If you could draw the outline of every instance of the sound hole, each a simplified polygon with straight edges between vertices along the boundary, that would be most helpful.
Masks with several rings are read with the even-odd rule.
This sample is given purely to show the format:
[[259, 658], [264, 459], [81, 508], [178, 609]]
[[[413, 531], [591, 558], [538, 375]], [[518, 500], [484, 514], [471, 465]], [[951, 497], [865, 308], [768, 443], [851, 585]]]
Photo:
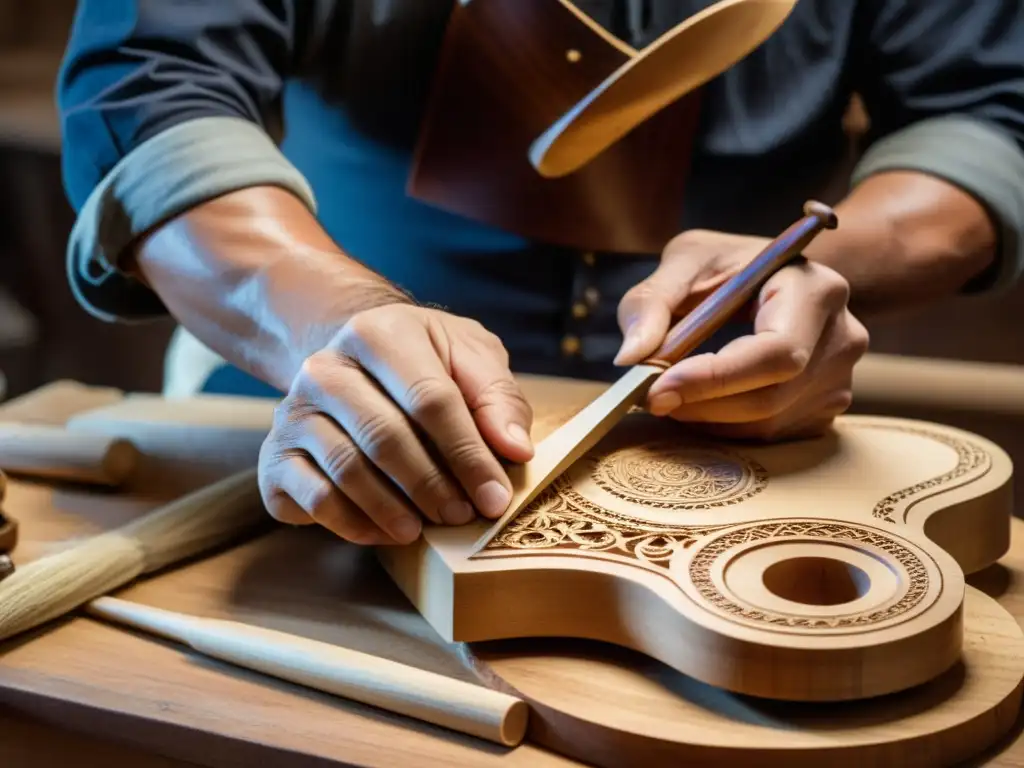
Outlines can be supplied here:
[[781, 561], [772, 565], [763, 572], [764, 586], [774, 595], [785, 600], [806, 605], [831, 606], [852, 602], [866, 595], [870, 587], [870, 578], [864, 570], [850, 563], [841, 560], [823, 557], [798, 557]]

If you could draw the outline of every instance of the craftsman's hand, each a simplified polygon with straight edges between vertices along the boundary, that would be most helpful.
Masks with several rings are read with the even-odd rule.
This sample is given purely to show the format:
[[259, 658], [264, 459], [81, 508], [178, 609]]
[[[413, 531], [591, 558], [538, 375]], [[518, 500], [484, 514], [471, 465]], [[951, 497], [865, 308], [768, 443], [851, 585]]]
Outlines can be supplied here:
[[275, 414], [275, 422], [260, 454], [260, 483], [264, 501], [274, 518], [290, 524], [319, 523], [344, 539], [363, 544], [409, 543], [419, 536], [423, 516], [438, 524], [464, 525], [479, 513], [492, 519], [503, 514], [510, 499], [511, 486], [497, 455], [518, 463], [533, 457], [529, 435], [533, 414], [509, 371], [507, 353], [499, 339], [476, 322], [433, 309], [395, 302], [356, 313], [325, 348], [309, 357]]
[[[819, 264], [805, 262], [785, 267], [765, 283], [754, 303], [754, 333], [732, 341], [714, 353], [696, 354], [681, 361], [662, 374], [650, 388], [646, 407], [655, 416], [668, 416], [723, 437], [776, 440], [814, 435], [824, 430], [851, 405], [852, 369], [868, 348], [868, 331], [848, 310], [849, 288], [843, 276]], [[619, 322], [625, 338], [616, 363], [637, 364], [658, 349], [672, 324], [753, 259], [769, 243], [767, 239], [696, 230], [679, 235], [665, 248], [660, 265], [650, 277], [627, 292], [619, 308]]]

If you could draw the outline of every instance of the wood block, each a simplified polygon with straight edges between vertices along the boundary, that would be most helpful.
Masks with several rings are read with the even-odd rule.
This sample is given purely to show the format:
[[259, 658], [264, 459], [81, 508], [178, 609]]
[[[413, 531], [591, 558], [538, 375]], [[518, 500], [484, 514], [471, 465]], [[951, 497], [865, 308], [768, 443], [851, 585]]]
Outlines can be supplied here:
[[785, 700], [830, 701], [870, 698], [923, 684], [955, 666], [963, 651], [964, 575], [993, 564], [1009, 547], [1012, 465], [1004, 450], [982, 437], [934, 423], [848, 415], [822, 438], [774, 445], [738, 445], [698, 440], [674, 423], [635, 412], [499, 532], [481, 552], [472, 547], [487, 523], [456, 528], [429, 525], [416, 545], [378, 549], [383, 564], [414, 605], [446, 640], [471, 642], [526, 637], [562, 637], [598, 640], [640, 651], [697, 680], [738, 693]]

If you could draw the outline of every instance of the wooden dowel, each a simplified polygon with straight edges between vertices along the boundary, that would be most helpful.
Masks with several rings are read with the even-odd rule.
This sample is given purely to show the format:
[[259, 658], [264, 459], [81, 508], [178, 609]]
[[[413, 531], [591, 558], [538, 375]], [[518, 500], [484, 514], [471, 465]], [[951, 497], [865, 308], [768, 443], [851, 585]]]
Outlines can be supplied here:
[[92, 600], [85, 608], [89, 614], [184, 644], [203, 654], [303, 686], [347, 698], [507, 746], [519, 745], [525, 735], [528, 716], [528, 705], [516, 697], [372, 655], [292, 635], [230, 621], [194, 617], [109, 597]]
[[140, 459], [139, 451], [130, 441], [114, 436], [70, 431], [60, 427], [37, 424], [8, 423], [0, 423], [0, 468], [11, 474], [108, 486], [116, 486], [122, 483], [135, 471]]
[[941, 409], [967, 413], [974, 412], [992, 416], [1024, 417], [1024, 365], [997, 364], [972, 361], [926, 358], [872, 353], [865, 356], [855, 368], [853, 379], [855, 403], [870, 408], [881, 405]]

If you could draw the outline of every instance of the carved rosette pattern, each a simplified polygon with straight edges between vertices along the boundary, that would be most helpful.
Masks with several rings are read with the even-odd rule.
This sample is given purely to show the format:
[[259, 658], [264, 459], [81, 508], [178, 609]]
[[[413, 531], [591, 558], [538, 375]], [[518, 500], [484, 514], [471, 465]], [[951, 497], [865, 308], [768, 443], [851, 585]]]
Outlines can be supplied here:
[[681, 447], [670, 440], [664, 440], [641, 446], [630, 446], [589, 460], [592, 480], [606, 492], [631, 503], [654, 509], [685, 510], [705, 510], [739, 503], [763, 490], [768, 480], [766, 471], [760, 465], [734, 453], [720, 449]]
[[872, 513], [873, 517], [892, 524], [896, 523], [895, 514], [897, 506], [917, 495], [953, 482], [976, 470], [989, 470], [992, 460], [991, 455], [980, 446], [958, 436], [949, 436], [931, 430], [901, 426], [896, 427], [880, 424], [864, 423], [859, 427], [883, 429], [921, 436], [949, 446], [957, 453], [958, 460], [954, 468], [943, 474], [900, 490], [887, 496], [876, 504]]
[[[808, 520], [779, 520], [762, 522], [736, 528], [709, 541], [692, 556], [688, 571], [690, 579], [702, 599], [709, 605], [734, 617], [753, 622], [803, 629], [833, 629], [868, 626], [887, 621], [910, 611], [927, 596], [930, 584], [927, 566], [916, 553], [896, 539], [881, 531], [844, 523]], [[871, 547], [886, 553], [903, 572], [901, 580], [909, 586], [898, 600], [868, 612], [850, 614], [812, 617], [767, 611], [743, 604], [723, 593], [711, 576], [715, 562], [722, 557], [728, 557], [736, 548], [748, 543], [768, 539], [783, 539], [788, 538], [824, 538], [831, 541]]]

